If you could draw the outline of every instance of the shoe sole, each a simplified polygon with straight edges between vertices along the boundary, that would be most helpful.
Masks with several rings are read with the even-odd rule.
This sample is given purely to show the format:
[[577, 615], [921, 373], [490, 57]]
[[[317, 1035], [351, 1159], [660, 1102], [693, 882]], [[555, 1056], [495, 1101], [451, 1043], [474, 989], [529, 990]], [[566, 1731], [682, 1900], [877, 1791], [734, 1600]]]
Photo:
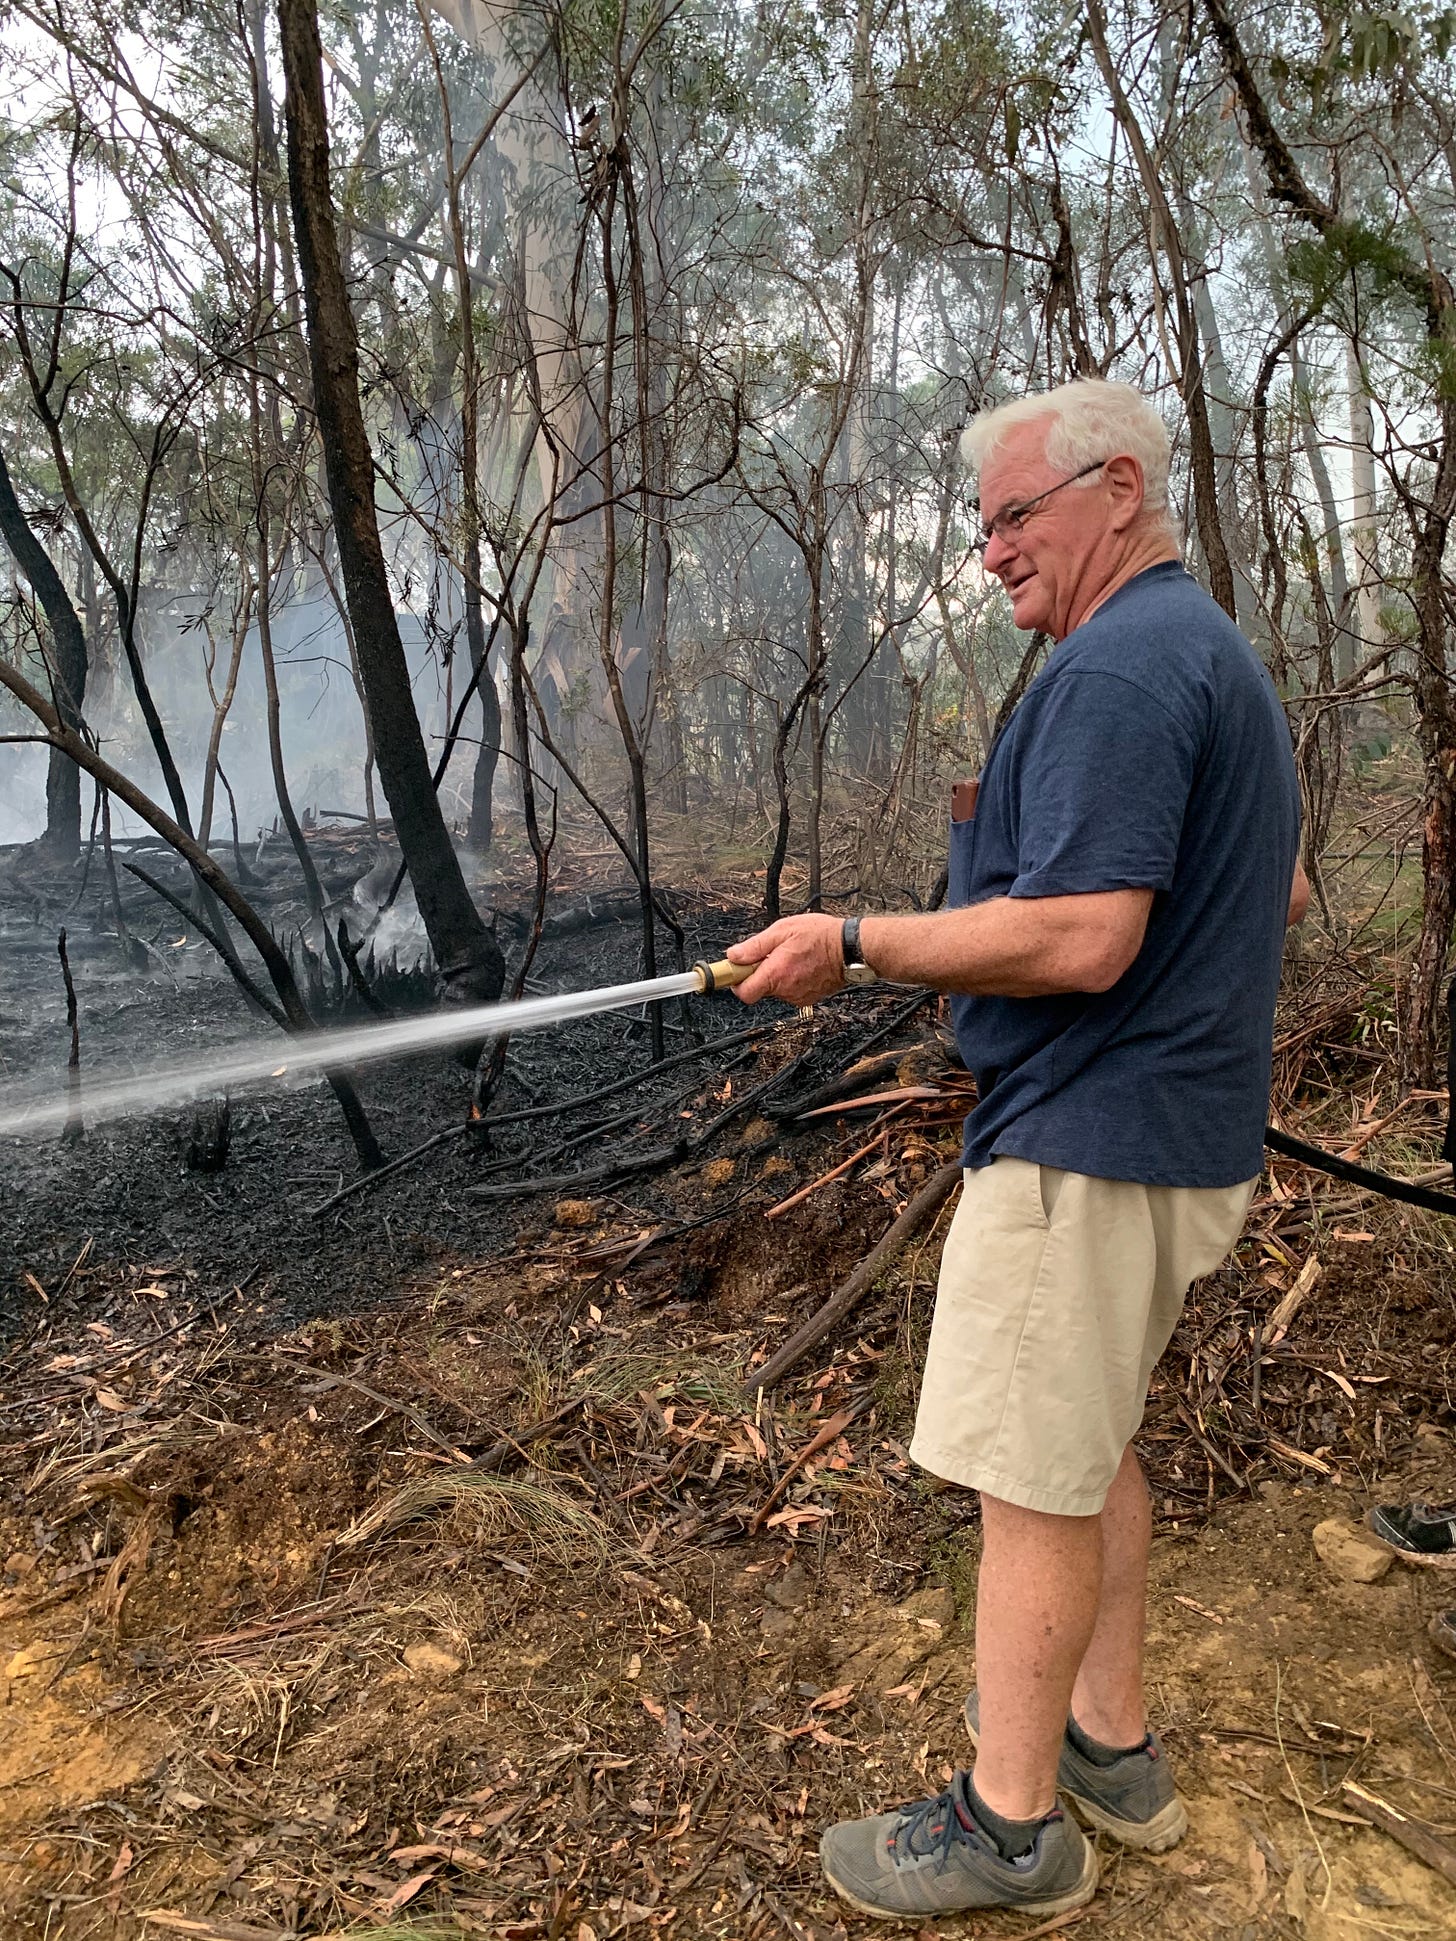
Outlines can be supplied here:
[[[1169, 1851], [1180, 1842], [1188, 1830], [1189, 1820], [1185, 1804], [1178, 1795], [1147, 1821], [1132, 1821], [1118, 1817], [1096, 1802], [1064, 1787], [1059, 1789], [1076, 1808], [1079, 1816], [1096, 1830], [1104, 1832], [1124, 1847], [1153, 1854]], [[968, 1716], [963, 1714], [968, 1732], [974, 1746], [979, 1747], [978, 1735]]]
[[1124, 1847], [1154, 1854], [1164, 1853], [1178, 1844], [1187, 1832], [1189, 1820], [1184, 1802], [1177, 1796], [1148, 1821], [1128, 1821], [1110, 1813], [1096, 1802], [1068, 1790], [1065, 1796], [1076, 1808], [1080, 1817], [1094, 1828], [1106, 1833]]
[[1417, 1552], [1403, 1548], [1375, 1530], [1367, 1531], [1378, 1545], [1394, 1558], [1410, 1566], [1439, 1571], [1456, 1572], [1456, 1551], [1434, 1554]]
[[821, 1857], [821, 1869], [827, 1882], [841, 1899], [859, 1912], [884, 1921], [922, 1924], [939, 1916], [998, 1911], [1021, 1913], [1051, 1918], [1075, 1910], [1087, 1904], [1097, 1893], [1101, 1869], [1095, 1852], [1089, 1844], [1086, 1849], [1082, 1874], [1075, 1886], [1063, 1894], [1035, 1900], [974, 1905], [969, 1907], [914, 1910], [892, 1910], [877, 1906], [861, 1898], [837, 1879]]
[[1403, 1547], [1375, 1527], [1367, 1515], [1365, 1529], [1383, 1549], [1399, 1560], [1414, 1567], [1456, 1572], [1456, 1549], [1435, 1553], [1424, 1553]]

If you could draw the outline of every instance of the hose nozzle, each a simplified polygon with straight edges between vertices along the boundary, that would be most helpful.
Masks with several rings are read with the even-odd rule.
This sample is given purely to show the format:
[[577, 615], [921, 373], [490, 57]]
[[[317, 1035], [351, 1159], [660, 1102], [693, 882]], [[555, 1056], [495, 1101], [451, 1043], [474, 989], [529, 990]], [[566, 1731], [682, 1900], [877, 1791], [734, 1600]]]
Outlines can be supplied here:
[[743, 982], [753, 974], [756, 966], [735, 964], [725, 958], [717, 961], [699, 960], [690, 967], [698, 979], [700, 991], [705, 995], [728, 989]]

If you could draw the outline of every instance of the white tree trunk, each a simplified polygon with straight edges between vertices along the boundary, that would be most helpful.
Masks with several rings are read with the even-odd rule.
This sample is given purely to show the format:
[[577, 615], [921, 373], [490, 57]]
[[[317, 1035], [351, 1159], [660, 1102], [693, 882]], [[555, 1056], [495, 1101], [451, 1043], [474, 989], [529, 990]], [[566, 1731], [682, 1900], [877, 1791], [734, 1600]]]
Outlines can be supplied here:
[[1352, 500], [1350, 536], [1358, 629], [1365, 655], [1385, 644], [1380, 612], [1380, 581], [1372, 409], [1357, 344], [1351, 339], [1346, 343], [1346, 358]]

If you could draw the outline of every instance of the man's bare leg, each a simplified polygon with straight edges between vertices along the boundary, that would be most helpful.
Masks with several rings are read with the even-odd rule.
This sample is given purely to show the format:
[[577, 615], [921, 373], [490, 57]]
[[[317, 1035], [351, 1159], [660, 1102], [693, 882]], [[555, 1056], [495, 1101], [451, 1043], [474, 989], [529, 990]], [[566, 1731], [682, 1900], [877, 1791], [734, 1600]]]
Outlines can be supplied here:
[[1128, 1748], [1141, 1744], [1147, 1729], [1143, 1682], [1148, 1570], [1152, 1528], [1151, 1505], [1141, 1463], [1129, 1445], [1101, 1514], [1102, 1576], [1096, 1623], [1079, 1669], [1071, 1697], [1071, 1712], [1084, 1735], [1107, 1747]]
[[983, 1553], [977, 1589], [976, 1666], [980, 1713], [974, 1788], [987, 1807], [1007, 1821], [1031, 1821], [1051, 1811], [1056, 1801], [1056, 1774], [1074, 1683], [1098, 1621], [1103, 1541], [1102, 1518], [1059, 1516], [1028, 1510], [982, 1494]]

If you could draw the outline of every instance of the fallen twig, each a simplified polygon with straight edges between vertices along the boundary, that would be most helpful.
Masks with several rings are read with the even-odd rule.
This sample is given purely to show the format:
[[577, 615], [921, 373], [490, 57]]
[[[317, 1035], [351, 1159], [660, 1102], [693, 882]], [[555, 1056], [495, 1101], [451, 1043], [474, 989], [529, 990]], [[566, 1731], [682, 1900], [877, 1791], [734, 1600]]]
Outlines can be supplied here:
[[530, 1178], [504, 1184], [487, 1184], [464, 1189], [473, 1198], [490, 1199], [553, 1191], [578, 1192], [581, 1188], [668, 1167], [703, 1151], [726, 1125], [754, 1107], [770, 1092], [788, 1080], [810, 1055], [807, 1051], [726, 1106], [698, 1132], [678, 1136], [673, 1142], [627, 1159], [612, 1159], [600, 1166], [572, 1174]]
[[764, 1219], [771, 1221], [800, 1204], [823, 1186], [840, 1177], [882, 1144], [886, 1134], [881, 1131], [841, 1162], [765, 1212]]
[[317, 1393], [338, 1387], [350, 1388], [375, 1404], [410, 1421], [421, 1434], [440, 1449], [456, 1464], [464, 1465], [472, 1461], [444, 1436], [411, 1404], [385, 1394], [354, 1376], [323, 1369], [314, 1364], [274, 1350], [262, 1353], [250, 1352], [234, 1354], [231, 1359], [264, 1363], [296, 1374], [316, 1377]]
[[529, 1444], [543, 1436], [580, 1408], [585, 1398], [574, 1395], [552, 1411], [520, 1429], [514, 1436], [505, 1434], [464, 1466], [471, 1470], [489, 1472], [502, 1467], [514, 1454], [523, 1457]]
[[852, 1063], [849, 1069], [797, 1099], [766, 1109], [766, 1117], [782, 1120], [798, 1118], [818, 1107], [832, 1103], [854, 1088], [863, 1076], [862, 1062], [869, 1049], [890, 1035], [936, 997], [936, 992], [926, 990], [918, 992], [904, 1004], [897, 1006], [886, 1021], [858, 1040], [849, 1050]]
[[438, 1147], [457, 1139], [475, 1128], [466, 1122], [439, 1131], [395, 1159], [350, 1181], [311, 1210], [314, 1217], [322, 1216], [346, 1200], [376, 1186]]
[[1388, 1834], [1407, 1850], [1437, 1871], [1452, 1885], [1456, 1887], [1456, 1848], [1436, 1835], [1430, 1828], [1413, 1819], [1393, 1804], [1354, 1781], [1346, 1780], [1340, 1788], [1340, 1798], [1365, 1820]]
[[820, 1106], [794, 1115], [798, 1121], [831, 1114], [845, 1113], [877, 1105], [894, 1104], [918, 1100], [939, 1099], [946, 1095], [939, 1087], [913, 1085], [896, 1087], [841, 1100], [833, 1104]]
[[1175, 1398], [1175, 1410], [1209, 1460], [1216, 1464], [1241, 1493], [1250, 1487], [1248, 1477], [1239, 1473], [1202, 1431], [1192, 1413], [1180, 1398]]
[[211, 1920], [164, 1910], [145, 1910], [141, 1917], [143, 1921], [169, 1931], [195, 1937], [197, 1941], [288, 1941], [293, 1930], [272, 1928], [265, 1930], [253, 1926], [235, 1922], [216, 1923]]
[[815, 1455], [830, 1445], [862, 1414], [873, 1404], [873, 1391], [868, 1391], [857, 1398], [846, 1408], [838, 1412], [821, 1426], [814, 1436], [793, 1458], [767, 1497], [754, 1513], [748, 1525], [748, 1534], [757, 1535], [795, 1477]]

